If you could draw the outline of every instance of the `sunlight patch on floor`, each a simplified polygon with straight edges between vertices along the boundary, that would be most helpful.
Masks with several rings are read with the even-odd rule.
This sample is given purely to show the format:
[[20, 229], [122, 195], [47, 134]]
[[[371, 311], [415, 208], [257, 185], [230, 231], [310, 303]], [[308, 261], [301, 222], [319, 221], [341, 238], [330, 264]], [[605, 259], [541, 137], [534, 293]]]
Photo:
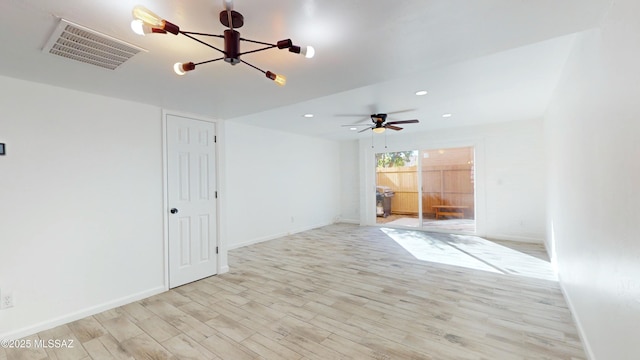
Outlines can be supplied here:
[[419, 227], [420, 224], [419, 219], [411, 217], [407, 217], [405, 218], [400, 218], [391, 222], [388, 223], [388, 225], [394, 225], [410, 227]]
[[[475, 220], [471, 219], [442, 219], [438, 220], [434, 219], [424, 219], [422, 225], [424, 231], [448, 231], [472, 233], [475, 233]], [[420, 222], [419, 218], [407, 216], [408, 217], [400, 217], [391, 221], [385, 222], [377, 218], [376, 222], [379, 224], [383, 224], [386, 226], [397, 226], [415, 228], [420, 228]]]
[[383, 232], [419, 260], [497, 273], [517, 275], [547, 280], [558, 281], [557, 277], [549, 262], [510, 248], [476, 236], [433, 233], [419, 231], [384, 228], [380, 228]]

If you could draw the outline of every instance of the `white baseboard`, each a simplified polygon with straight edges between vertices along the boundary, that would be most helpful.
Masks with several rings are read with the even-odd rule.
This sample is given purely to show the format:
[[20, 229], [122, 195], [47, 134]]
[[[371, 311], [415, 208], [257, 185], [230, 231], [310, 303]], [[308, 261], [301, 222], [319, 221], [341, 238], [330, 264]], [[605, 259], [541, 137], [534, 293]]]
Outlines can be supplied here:
[[229, 268], [230, 269], [228, 265], [224, 266], [222, 266], [219, 271], [218, 274], [223, 274], [229, 272]]
[[334, 222], [325, 222], [327, 223], [323, 223], [309, 226], [297, 229], [292, 230], [288, 235], [294, 234], [298, 233], [315, 229], [326, 226], [334, 224]]
[[227, 249], [231, 250], [271, 240], [298, 233], [314, 229], [325, 226], [331, 225], [333, 223], [322, 223], [324, 224], [319, 224], [302, 228], [291, 230], [290, 232], [282, 233], [278, 233], [245, 241], [241, 243], [228, 245]]
[[540, 244], [544, 244], [544, 237], [535, 237], [515, 235], [501, 234], [497, 234], [487, 234], [483, 237], [489, 239], [501, 240], [510, 241]]
[[48, 320], [13, 331], [2, 334], [0, 334], [0, 339], [13, 340], [22, 338], [46, 330], [62, 325], [90, 316], [121, 306], [165, 292], [165, 285], [124, 297], [98, 305], [94, 306], [52, 319]]
[[277, 233], [279, 234], [274, 234], [262, 237], [256, 238], [250, 240], [235, 244], [229, 244], [227, 248], [229, 250], [231, 250], [259, 243], [266, 241], [272, 240], [278, 238], [288, 235], [287, 233]]
[[338, 219], [337, 223], [342, 223], [353, 224], [360, 225], [360, 223], [359, 219], [345, 219], [339, 218], [341, 219]]
[[559, 283], [561, 291], [566, 301], [570, 311], [576, 323], [577, 328], [580, 339], [586, 352], [587, 360], [596, 360], [589, 342], [584, 331], [582, 324], [573, 304], [571, 298], [565, 288], [560, 275], [558, 275], [559, 279], [558, 283]]

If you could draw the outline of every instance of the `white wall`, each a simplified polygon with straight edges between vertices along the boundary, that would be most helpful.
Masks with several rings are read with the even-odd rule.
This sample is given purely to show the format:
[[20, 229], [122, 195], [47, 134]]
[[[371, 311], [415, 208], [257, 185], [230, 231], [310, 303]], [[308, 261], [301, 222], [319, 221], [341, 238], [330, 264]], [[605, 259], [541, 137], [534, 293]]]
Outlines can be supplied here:
[[162, 291], [164, 282], [164, 262], [162, 224], [162, 178], [161, 113], [158, 108], [4, 77], [0, 77], [0, 141], [7, 144], [7, 156], [0, 156], [0, 290], [13, 292], [16, 307], [0, 311], [0, 338], [27, 335], [45, 327], [65, 322]]
[[339, 219], [340, 222], [355, 223], [360, 223], [360, 164], [359, 147], [357, 139], [349, 141], [340, 141], [340, 202], [341, 208]]
[[333, 223], [340, 213], [339, 193], [340, 189], [340, 148], [338, 142], [303, 136], [247, 125], [228, 120], [225, 124], [225, 143], [226, 225], [227, 248], [231, 249]]
[[370, 189], [361, 193], [361, 224], [375, 224], [375, 200], [374, 153], [379, 152], [419, 149], [434, 149], [467, 146], [474, 146], [476, 150], [475, 166], [476, 202], [476, 222], [478, 235], [492, 238], [543, 243], [545, 234], [545, 179], [546, 181], [542, 119], [492, 124], [481, 126], [446, 129], [422, 133], [396, 134], [388, 135], [386, 149], [383, 136], [374, 136], [374, 149], [370, 137], [360, 140], [361, 161], [364, 165], [361, 171], [361, 179], [362, 189]]
[[[13, 292], [16, 304], [14, 308], [0, 311], [0, 338], [20, 337], [164, 291], [165, 279], [163, 229], [162, 114], [159, 108], [0, 76], [0, 141], [7, 144], [7, 154], [0, 159], [0, 290]], [[340, 217], [341, 147], [338, 142], [306, 137], [229, 122], [220, 127], [222, 137], [221, 182], [225, 184], [221, 217], [224, 229], [223, 256], [228, 249], [333, 223]]]
[[503, 124], [505, 133], [489, 135], [484, 139], [484, 167], [485, 175], [477, 180], [484, 183], [484, 195], [485, 201], [484, 232], [487, 237], [500, 239], [544, 242], [545, 237], [546, 201], [546, 169], [542, 120], [526, 123]]
[[640, 207], [640, 84], [640, 2], [633, 0], [614, 1], [600, 31], [594, 31], [580, 35], [569, 59], [545, 121], [549, 167], [549, 202], [548, 206], [549, 248], [553, 249], [562, 285], [578, 322], [591, 359], [604, 360], [613, 359], [620, 360], [640, 358], [638, 339], [640, 332]]

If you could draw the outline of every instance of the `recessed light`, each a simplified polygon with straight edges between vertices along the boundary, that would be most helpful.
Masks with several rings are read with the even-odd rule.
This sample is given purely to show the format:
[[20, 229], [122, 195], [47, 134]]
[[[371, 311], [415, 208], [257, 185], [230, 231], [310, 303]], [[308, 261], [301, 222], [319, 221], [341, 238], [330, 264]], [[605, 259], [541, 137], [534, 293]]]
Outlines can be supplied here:
[[352, 127], [351, 126], [350, 130], [354, 131], [358, 129], [354, 127]]
[[313, 118], [314, 116], [314, 114], [309, 113], [302, 115], [306, 118]]
[[447, 113], [442, 115], [443, 118], [447, 118], [452, 117], [452, 114], [451, 113]]
[[420, 90], [421, 91], [418, 91], [414, 94], [418, 96], [423, 96], [427, 94], [428, 92], [425, 90]]

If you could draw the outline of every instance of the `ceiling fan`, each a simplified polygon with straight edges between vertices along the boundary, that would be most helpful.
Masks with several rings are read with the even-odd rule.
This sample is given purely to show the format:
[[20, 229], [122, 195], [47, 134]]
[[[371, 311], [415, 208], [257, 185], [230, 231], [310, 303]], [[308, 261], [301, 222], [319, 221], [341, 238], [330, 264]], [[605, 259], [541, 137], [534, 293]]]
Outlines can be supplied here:
[[359, 131], [360, 132], [366, 131], [370, 129], [376, 133], [383, 133], [387, 129], [391, 129], [397, 131], [402, 130], [403, 128], [395, 125], [402, 124], [419, 123], [418, 119], [393, 121], [386, 122], [388, 114], [386, 113], [380, 113], [376, 114], [371, 114], [370, 117], [373, 125], [365, 124], [355, 124], [343, 125], [341, 126], [350, 127], [365, 126], [367, 127]]

